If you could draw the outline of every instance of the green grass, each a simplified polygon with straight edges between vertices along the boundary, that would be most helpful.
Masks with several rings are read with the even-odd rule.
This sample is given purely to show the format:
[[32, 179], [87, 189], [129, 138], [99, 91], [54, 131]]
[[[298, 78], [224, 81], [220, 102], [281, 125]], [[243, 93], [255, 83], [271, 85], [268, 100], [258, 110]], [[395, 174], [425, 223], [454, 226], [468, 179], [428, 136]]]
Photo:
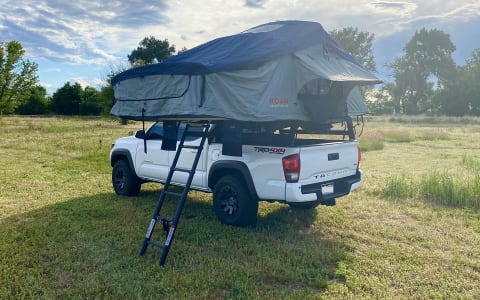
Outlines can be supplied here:
[[375, 133], [366, 133], [359, 137], [359, 142], [362, 152], [372, 151], [379, 150], [383, 150], [384, 148], [384, 138], [383, 134]]
[[[140, 128], [139, 122], [123, 126], [112, 120], [92, 119], [2, 117], [0, 121], [0, 265], [0, 299], [325, 299], [408, 299], [413, 298], [476, 299], [480, 292], [480, 213], [474, 196], [479, 195], [478, 152], [480, 145], [480, 128], [475, 121], [465, 125], [455, 121], [442, 123], [437, 121], [405, 123], [369, 119], [360, 143], [371, 150], [364, 153], [361, 165], [365, 172], [365, 186], [346, 197], [338, 199], [336, 207], [319, 207], [312, 211], [293, 211], [283, 204], [260, 203], [257, 227], [238, 228], [221, 225], [214, 216], [210, 194], [191, 191], [165, 267], [158, 267], [159, 250], [150, 247], [143, 258], [138, 253], [159, 195], [160, 185], [147, 183], [138, 197], [117, 197], [111, 188], [108, 156], [111, 142]], [[166, 201], [165, 214], [174, 214], [175, 203]], [[409, 137], [410, 142], [399, 142], [392, 132]], [[154, 233], [154, 240], [162, 242], [164, 237], [160, 229]], [[437, 138], [421, 138], [437, 134]]]
[[381, 191], [382, 197], [387, 198], [393, 198], [406, 199], [412, 197], [418, 193], [418, 188], [417, 184], [410, 179], [404, 175], [402, 176], [396, 176], [389, 178], [386, 182], [385, 187]]
[[467, 155], [463, 155], [462, 157], [461, 164], [467, 169], [477, 173], [480, 173], [480, 159], [478, 159], [472, 156]]
[[421, 179], [420, 195], [429, 201], [454, 207], [468, 207], [476, 209], [480, 209], [480, 173], [473, 176], [457, 177], [445, 172], [434, 172]]
[[368, 132], [359, 137], [360, 144], [362, 151], [366, 152], [368, 151], [383, 150], [385, 146], [385, 143], [408, 143], [416, 141], [430, 141], [449, 140], [450, 138], [449, 134], [444, 130], [427, 128], [417, 132], [411, 129], [400, 129], [402, 130], [397, 129], [383, 130], [379, 130]]
[[430, 171], [420, 176], [411, 176], [409, 177], [404, 174], [400, 176], [394, 176], [387, 179], [385, 186], [381, 189], [380, 194], [385, 198], [395, 198], [399, 199], [414, 198], [436, 204], [459, 208], [467, 208], [480, 209], [480, 161], [469, 155], [463, 155], [459, 164], [471, 173], [457, 174], [450, 173], [446, 170], [442, 171]]
[[442, 172], [434, 171], [420, 177], [417, 183], [414, 179], [403, 176], [396, 176], [388, 179], [385, 186], [381, 191], [381, 195], [386, 198], [394, 198], [401, 199], [414, 198], [436, 204], [459, 208], [467, 208], [480, 209], [480, 174], [470, 176], [458, 177], [447, 172]]
[[385, 141], [393, 143], [408, 143], [413, 141], [414, 139], [409, 131], [405, 130], [401, 130], [395, 129], [397, 130], [390, 130], [384, 133], [384, 137]]

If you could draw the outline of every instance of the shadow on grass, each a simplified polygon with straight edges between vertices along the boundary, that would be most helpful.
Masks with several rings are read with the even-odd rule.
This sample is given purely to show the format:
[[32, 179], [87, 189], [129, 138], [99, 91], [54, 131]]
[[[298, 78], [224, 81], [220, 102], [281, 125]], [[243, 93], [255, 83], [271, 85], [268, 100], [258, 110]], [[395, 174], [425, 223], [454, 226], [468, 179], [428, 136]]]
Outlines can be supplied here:
[[[314, 222], [322, 210], [307, 212], [295, 212], [279, 205], [271, 212], [260, 217], [256, 227], [240, 228], [221, 225], [215, 217], [210, 203], [206, 200], [188, 199], [165, 268], [160, 268], [157, 263], [162, 251], [150, 247], [144, 257], [139, 257], [139, 250], [156, 203], [158, 192], [150, 191], [133, 198], [118, 197], [112, 194], [102, 194], [66, 201], [37, 210], [0, 220], [0, 282], [0, 298], [156, 298], [160, 297], [209, 299], [214, 298], [243, 298], [302, 297], [321, 293], [335, 277], [335, 270], [350, 248], [334, 237], [322, 235], [321, 225]], [[162, 228], [158, 226], [152, 239], [163, 244], [165, 238]], [[174, 201], [166, 201], [163, 214], [173, 214], [176, 208]]]

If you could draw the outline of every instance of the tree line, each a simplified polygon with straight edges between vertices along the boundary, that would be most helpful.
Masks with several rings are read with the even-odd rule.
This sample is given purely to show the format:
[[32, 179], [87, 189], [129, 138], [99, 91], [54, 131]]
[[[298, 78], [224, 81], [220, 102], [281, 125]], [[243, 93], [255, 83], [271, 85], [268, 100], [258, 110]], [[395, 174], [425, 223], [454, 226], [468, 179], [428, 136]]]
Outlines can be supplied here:
[[[388, 65], [393, 75], [393, 82], [386, 82], [379, 87], [363, 89], [371, 114], [389, 114], [396, 113], [413, 115], [423, 114], [460, 116], [467, 115], [480, 116], [480, 48], [473, 51], [472, 56], [464, 65], [456, 65], [451, 55], [456, 49], [448, 34], [440, 30], [423, 28], [415, 33], [403, 49], [403, 54]], [[99, 90], [92, 87], [83, 88], [80, 84], [67, 82], [51, 95], [47, 95], [46, 89], [38, 84], [38, 64], [24, 58], [25, 52], [21, 44], [16, 41], [5, 42], [0, 40], [0, 115], [13, 113], [30, 115], [43, 114], [82, 115], [93, 115], [108, 114], [114, 102], [113, 90], [110, 81], [114, 76], [125, 69], [111, 70], [107, 77], [106, 84]], [[356, 59], [359, 64], [373, 72], [377, 71], [373, 50], [374, 34], [359, 31], [358, 28], [350, 27], [329, 32], [333, 39]], [[127, 57], [131, 67], [160, 62], [175, 54], [185, 51], [186, 47], [177, 52], [175, 45], [151, 36], [143, 39], [139, 44]]]
[[[39, 84], [37, 75], [38, 65], [24, 57], [25, 51], [19, 41], [0, 41], [0, 116], [6, 114], [35, 115], [53, 114], [64, 115], [108, 115], [114, 103], [114, 93], [110, 82], [113, 77], [126, 69], [111, 70], [107, 77], [107, 83], [99, 90], [89, 86], [83, 87], [77, 82], [73, 83], [67, 82], [51, 95], [47, 95], [47, 90]], [[159, 62], [175, 54], [175, 46], [169, 44], [168, 40], [159, 40], [154, 37], [147, 37], [142, 40], [137, 48], [132, 51], [128, 58], [131, 67]], [[187, 50], [184, 48], [179, 52]]]

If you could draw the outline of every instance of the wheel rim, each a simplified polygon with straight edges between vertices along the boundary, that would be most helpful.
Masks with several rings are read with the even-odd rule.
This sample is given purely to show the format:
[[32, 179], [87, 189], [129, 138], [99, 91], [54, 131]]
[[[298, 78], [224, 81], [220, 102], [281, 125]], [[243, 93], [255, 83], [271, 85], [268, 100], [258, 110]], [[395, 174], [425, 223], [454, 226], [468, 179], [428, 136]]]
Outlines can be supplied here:
[[229, 187], [225, 187], [222, 192], [221, 194], [220, 201], [220, 207], [222, 212], [227, 215], [231, 216], [235, 214], [237, 212], [238, 208], [238, 201], [237, 194], [233, 189]]
[[122, 190], [125, 188], [126, 182], [126, 176], [123, 170], [118, 170], [115, 174], [115, 185], [117, 188], [117, 190]]

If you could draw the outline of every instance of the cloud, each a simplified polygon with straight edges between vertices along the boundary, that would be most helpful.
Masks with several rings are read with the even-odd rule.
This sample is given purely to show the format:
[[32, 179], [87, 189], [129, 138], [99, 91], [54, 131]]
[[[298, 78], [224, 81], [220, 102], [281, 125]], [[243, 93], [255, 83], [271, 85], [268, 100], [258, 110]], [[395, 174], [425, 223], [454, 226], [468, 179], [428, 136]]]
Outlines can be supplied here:
[[40, 72], [45, 73], [61, 73], [62, 71], [62, 69], [57, 67], [51, 67], [49, 68], [42, 68], [40, 71]]
[[375, 9], [377, 13], [393, 15], [407, 16], [412, 15], [412, 13], [418, 8], [417, 4], [408, 2], [395, 2], [383, 1], [380, 1], [376, 2], [372, 2], [371, 4]]
[[170, 19], [164, 13], [168, 8], [166, 1], [160, 0], [149, 1], [148, 4], [141, 0], [120, 1], [116, 0], [106, 1], [94, 1], [78, 0], [74, 1], [52, 0], [37, 0], [33, 6], [30, 0], [6, 0], [0, 9], [0, 36], [7, 39], [20, 41], [26, 50], [29, 57], [73, 64], [100, 64], [118, 59], [119, 54], [123, 56], [126, 48], [131, 46], [118, 43], [122, 36], [131, 35], [137, 29], [150, 24], [167, 24]]
[[104, 86], [106, 85], [106, 81], [98, 78], [94, 78], [94, 79], [89, 82], [91, 82], [91, 86], [95, 87], [99, 87]]
[[43, 82], [40, 82], [39, 84], [44, 87], [44, 88], [48, 90], [52, 88], [53, 86], [52, 84]]
[[[79, 78], [93, 85], [98, 74], [86, 76], [87, 72], [99, 72], [99, 68], [127, 61], [127, 56], [144, 37], [152, 35], [161, 39], [166, 39], [178, 49], [192, 48], [215, 38], [238, 33], [258, 25], [274, 21], [293, 19], [320, 22], [327, 31], [351, 26], [375, 34], [376, 41], [392, 39], [399, 43], [398, 47], [389, 48], [385, 60], [401, 49], [413, 32], [421, 27], [436, 28], [448, 31], [452, 24], [477, 22], [480, 18], [480, 0], [460, 0], [456, 1], [434, 0], [427, 1], [413, 0], [342, 0], [340, 4], [339, 0], [248, 0], [234, 1], [212, 0], [208, 1], [136, 0], [102, 0], [98, 1], [84, 0], [67, 1], [63, 0], [2, 0], [0, 7], [0, 40], [18, 40], [25, 48], [27, 57], [43, 66], [54, 66], [63, 72], [39, 71], [42, 82], [51, 82], [60, 87], [67, 78]], [[471, 26], [470, 35], [462, 40], [478, 41], [479, 30]], [[55, 77], [55, 81], [43, 80], [44, 76]]]
[[268, 1], [266, 0], [245, 0], [245, 6], [255, 8], [264, 8], [264, 4]]
[[106, 81], [99, 78], [94, 78], [90, 80], [88, 80], [83, 77], [75, 77], [68, 80], [70, 83], [79, 83], [82, 88], [84, 89], [87, 87], [92, 87], [98, 89], [99, 89], [103, 86], [106, 85]]
[[225, 1], [215, 0], [208, 2], [187, 0], [183, 1], [153, 0], [146, 2], [142, 0], [123, 1], [119, 0], [101, 1], [79, 0], [74, 1], [54, 0], [37, 0], [33, 6], [31, 0], [4, 0], [0, 10], [0, 36], [4, 39], [12, 39], [19, 40], [32, 58], [43, 59], [71, 64], [106, 64], [126, 57], [143, 37], [152, 35], [162, 39], [166, 38], [178, 48], [186, 47], [191, 48], [214, 38], [237, 33], [260, 24], [278, 20], [295, 19], [321, 22], [327, 30], [357, 25], [362, 30], [373, 32], [378, 37], [391, 35], [424, 22], [446, 22], [453, 19], [466, 20], [479, 15], [480, 5], [477, 1], [446, 1], [434, 0], [430, 1], [408, 0], [399, 1], [343, 0], [341, 5], [332, 0], [319, 1], [315, 0], [278, 0], [274, 1], [262, 0]]
[[440, 29], [454, 22], [467, 22], [480, 16], [480, 2], [476, 1], [446, 1], [435, 0], [431, 1], [374, 1], [369, 4], [373, 9], [375, 15], [377, 15], [377, 20], [372, 24], [381, 30], [377, 36], [387, 36], [404, 31], [410, 31], [424, 27], [436, 27]]

